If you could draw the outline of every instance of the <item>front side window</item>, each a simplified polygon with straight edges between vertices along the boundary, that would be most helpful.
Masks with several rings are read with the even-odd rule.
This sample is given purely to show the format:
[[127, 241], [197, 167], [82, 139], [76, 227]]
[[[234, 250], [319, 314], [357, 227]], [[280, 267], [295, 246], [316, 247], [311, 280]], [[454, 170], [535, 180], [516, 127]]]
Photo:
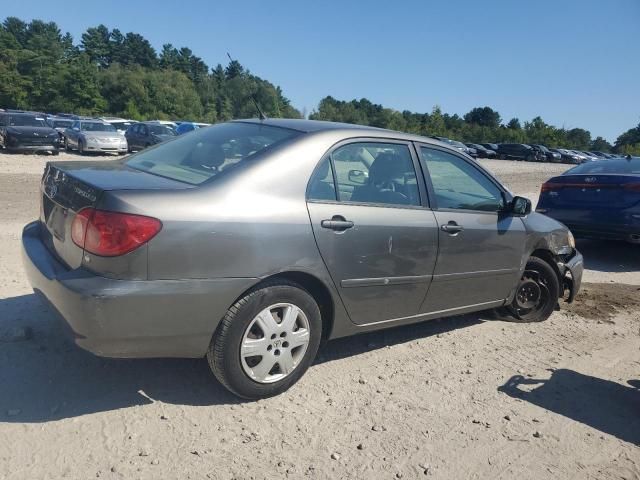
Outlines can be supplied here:
[[220, 124], [204, 129], [200, 129], [189, 135], [180, 136], [168, 142], [160, 144], [155, 148], [143, 151], [131, 156], [126, 163], [133, 168], [168, 178], [193, 184], [200, 184], [276, 145], [300, 135], [297, 131], [255, 123], [232, 122]]
[[171, 128], [165, 125], [151, 125], [147, 128], [149, 128], [151, 134], [156, 135], [167, 135], [176, 136], [176, 135], [175, 131]]
[[420, 205], [420, 199], [416, 173], [408, 145], [401, 144], [369, 142], [347, 144], [336, 149], [331, 155], [337, 183], [338, 200], [342, 202], [349, 202], [394, 205]]
[[431, 179], [438, 209], [457, 209], [496, 212], [502, 209], [505, 204], [501, 190], [482, 172], [460, 157], [443, 151], [426, 147], [421, 147], [421, 156]]

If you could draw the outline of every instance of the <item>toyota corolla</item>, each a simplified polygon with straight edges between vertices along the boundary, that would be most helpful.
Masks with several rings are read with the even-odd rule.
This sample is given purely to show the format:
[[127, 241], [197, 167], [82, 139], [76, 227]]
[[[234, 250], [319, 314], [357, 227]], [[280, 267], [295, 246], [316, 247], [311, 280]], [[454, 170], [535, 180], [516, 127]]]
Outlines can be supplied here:
[[532, 211], [529, 200], [516, 196], [466, 154], [436, 140], [385, 130], [341, 124], [300, 120], [248, 120], [220, 124], [182, 136], [124, 159], [105, 162], [54, 162], [47, 165], [41, 185], [40, 218], [25, 227], [22, 238], [25, 267], [34, 290], [43, 295], [64, 320], [78, 345], [98, 355], [112, 357], [206, 357], [216, 378], [236, 395], [252, 399], [278, 394], [293, 385], [312, 363], [322, 341], [373, 330], [469, 312], [492, 310], [498, 318], [523, 322], [547, 320], [562, 297], [571, 302], [580, 286], [583, 261], [566, 226]]

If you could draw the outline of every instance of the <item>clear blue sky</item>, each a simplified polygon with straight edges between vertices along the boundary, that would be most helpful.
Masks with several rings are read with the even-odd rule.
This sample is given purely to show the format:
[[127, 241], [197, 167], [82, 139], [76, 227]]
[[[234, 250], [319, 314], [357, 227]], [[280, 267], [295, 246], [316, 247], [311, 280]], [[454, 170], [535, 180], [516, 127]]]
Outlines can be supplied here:
[[474, 107], [487, 105], [497, 109], [505, 121], [515, 116], [523, 121], [539, 115], [548, 123], [569, 128], [582, 127], [611, 140], [640, 122], [640, 0], [535, 0], [359, 1], [249, 1], [165, 0], [51, 1], [31, 0], [18, 2], [3, 1], [0, 15], [55, 21], [78, 42], [85, 28], [99, 24], [143, 34], [159, 51], [163, 43], [189, 47], [211, 66], [226, 62], [227, 51], [256, 74], [281, 86], [296, 108], [312, 111], [321, 98], [329, 94], [339, 99], [366, 98], [394, 109], [426, 112], [438, 103], [445, 112], [463, 114]]

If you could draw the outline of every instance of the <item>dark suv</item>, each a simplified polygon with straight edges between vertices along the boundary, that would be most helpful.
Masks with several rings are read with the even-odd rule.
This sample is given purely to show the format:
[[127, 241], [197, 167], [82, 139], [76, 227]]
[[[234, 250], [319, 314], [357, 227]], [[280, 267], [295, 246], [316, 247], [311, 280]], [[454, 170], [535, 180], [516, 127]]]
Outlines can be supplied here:
[[524, 144], [503, 143], [498, 145], [498, 149], [497, 153], [499, 158], [504, 160], [506, 159], [515, 160], [538, 161], [538, 156], [532, 147]]
[[541, 161], [545, 161], [557, 163], [561, 163], [561, 155], [558, 153], [550, 151], [546, 146], [538, 144], [534, 144], [530, 146], [541, 156]]

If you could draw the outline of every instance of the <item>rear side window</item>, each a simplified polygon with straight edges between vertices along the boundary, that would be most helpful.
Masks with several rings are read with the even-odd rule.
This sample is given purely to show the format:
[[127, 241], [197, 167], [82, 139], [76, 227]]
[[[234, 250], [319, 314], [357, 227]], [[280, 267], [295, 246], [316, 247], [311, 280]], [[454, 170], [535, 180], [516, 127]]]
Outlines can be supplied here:
[[331, 162], [328, 155], [318, 166], [312, 176], [309, 183], [307, 196], [309, 200], [324, 201], [336, 201], [337, 199]]
[[457, 209], [496, 212], [502, 209], [504, 205], [504, 199], [501, 191], [487, 176], [463, 159], [455, 155], [439, 150], [425, 147], [421, 147], [421, 155], [429, 174], [434, 191], [438, 209]]
[[407, 205], [420, 206], [420, 199], [416, 174], [411, 154], [408, 146], [403, 144], [368, 142], [357, 142], [342, 146], [333, 151], [331, 155], [337, 183], [338, 201], [390, 205]]
[[301, 133], [293, 130], [259, 124], [237, 122], [239, 123], [225, 123], [198, 130], [189, 135], [179, 136], [152, 149], [145, 150], [130, 157], [126, 164], [133, 168], [168, 178], [192, 184], [200, 184], [277, 144], [301, 135]]

